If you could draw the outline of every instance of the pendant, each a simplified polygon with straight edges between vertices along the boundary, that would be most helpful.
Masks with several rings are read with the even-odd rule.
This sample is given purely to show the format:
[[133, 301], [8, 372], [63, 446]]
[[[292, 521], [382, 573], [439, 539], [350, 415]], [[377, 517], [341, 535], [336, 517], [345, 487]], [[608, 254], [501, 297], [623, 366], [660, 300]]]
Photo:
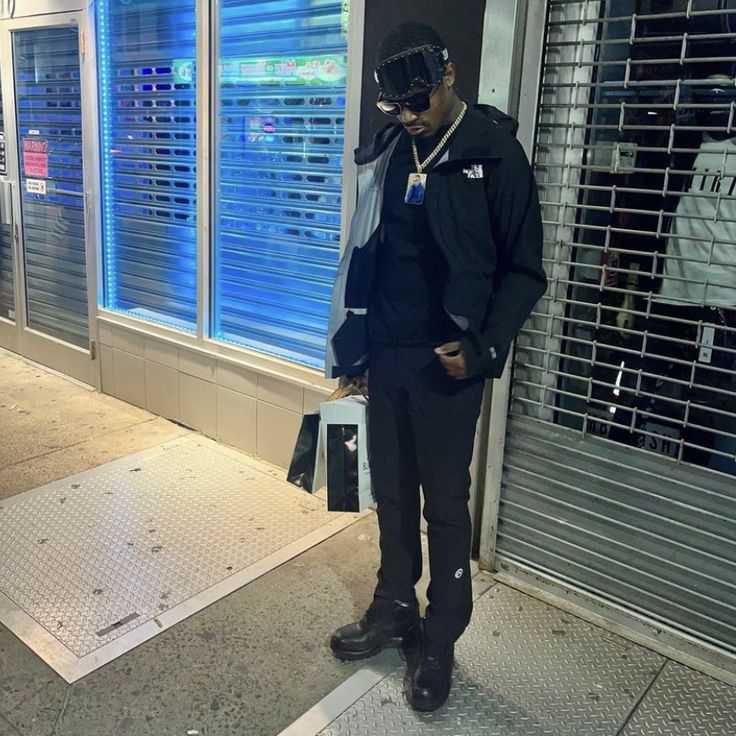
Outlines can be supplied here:
[[419, 205], [423, 204], [424, 200], [427, 178], [427, 174], [419, 173], [409, 173], [404, 203], [415, 205]]

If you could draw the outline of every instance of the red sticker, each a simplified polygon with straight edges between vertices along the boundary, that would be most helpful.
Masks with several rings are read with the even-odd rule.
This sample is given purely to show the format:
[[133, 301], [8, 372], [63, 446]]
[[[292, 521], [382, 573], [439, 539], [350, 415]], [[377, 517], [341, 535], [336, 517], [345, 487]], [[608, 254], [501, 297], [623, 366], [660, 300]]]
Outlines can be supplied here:
[[27, 138], [23, 140], [23, 164], [24, 172], [27, 177], [48, 178], [48, 141], [40, 139], [29, 139]]

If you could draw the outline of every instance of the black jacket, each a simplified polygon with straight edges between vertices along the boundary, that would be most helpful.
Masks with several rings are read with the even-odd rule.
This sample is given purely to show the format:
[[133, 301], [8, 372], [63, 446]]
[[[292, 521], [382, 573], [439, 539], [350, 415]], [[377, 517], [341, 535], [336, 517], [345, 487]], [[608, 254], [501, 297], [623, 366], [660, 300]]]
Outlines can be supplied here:
[[[500, 377], [512, 342], [547, 287], [542, 262], [542, 225], [535, 179], [523, 149], [515, 137], [517, 121], [492, 107], [479, 105], [470, 109], [451, 139], [448, 151], [429, 173], [424, 201], [430, 229], [448, 264], [448, 277], [443, 300], [445, 309], [463, 333], [462, 342], [471, 376], [483, 373], [489, 377]], [[370, 145], [356, 151], [355, 160], [359, 170], [358, 201], [347, 248], [338, 270], [333, 299], [328, 338], [326, 372], [330, 377], [366, 370], [369, 360], [365, 326], [367, 309], [371, 297], [377, 246], [379, 241], [383, 182], [387, 165], [402, 127], [393, 123], [378, 133]]]

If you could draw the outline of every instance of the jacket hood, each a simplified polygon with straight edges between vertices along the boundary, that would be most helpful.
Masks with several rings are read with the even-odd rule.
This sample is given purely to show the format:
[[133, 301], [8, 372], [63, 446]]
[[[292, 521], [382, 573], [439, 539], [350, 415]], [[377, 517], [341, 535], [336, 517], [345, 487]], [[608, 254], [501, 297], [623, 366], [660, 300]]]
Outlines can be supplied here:
[[[450, 160], [470, 158], [488, 158], [489, 154], [501, 157], [505, 148], [504, 139], [515, 137], [519, 125], [516, 119], [493, 106], [480, 104], [470, 106], [462, 123], [454, 134], [450, 147]], [[354, 159], [357, 165], [370, 163], [383, 153], [402, 131], [402, 126], [398, 123], [389, 123], [376, 133], [372, 141], [366, 146], [356, 149]]]

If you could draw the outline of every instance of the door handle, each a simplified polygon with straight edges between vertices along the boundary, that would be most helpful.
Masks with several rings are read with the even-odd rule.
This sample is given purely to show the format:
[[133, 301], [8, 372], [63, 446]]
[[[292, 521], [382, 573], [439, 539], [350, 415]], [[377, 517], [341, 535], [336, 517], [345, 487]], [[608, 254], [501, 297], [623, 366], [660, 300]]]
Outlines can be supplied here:
[[13, 220], [12, 213], [12, 182], [3, 179], [0, 183], [0, 224], [5, 225], [11, 225]]

